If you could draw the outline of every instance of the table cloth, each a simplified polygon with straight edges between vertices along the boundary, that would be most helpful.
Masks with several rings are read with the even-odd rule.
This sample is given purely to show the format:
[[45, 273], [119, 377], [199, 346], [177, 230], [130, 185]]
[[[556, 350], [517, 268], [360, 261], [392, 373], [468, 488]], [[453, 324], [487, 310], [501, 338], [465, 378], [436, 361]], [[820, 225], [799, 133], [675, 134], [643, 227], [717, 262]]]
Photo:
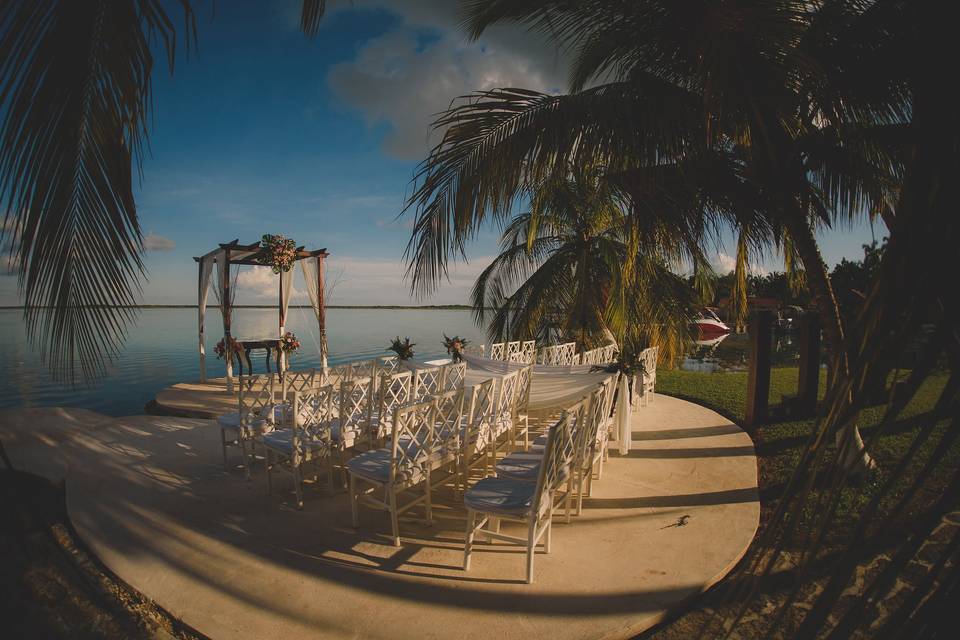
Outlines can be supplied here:
[[[534, 365], [528, 407], [529, 415], [548, 415], [562, 410], [576, 403], [612, 374], [608, 372], [595, 370], [599, 365], [564, 365], [560, 366]], [[463, 361], [467, 364], [465, 386], [473, 386], [491, 378], [497, 378], [527, 365], [463, 354]], [[614, 417], [619, 454], [624, 455], [629, 451], [632, 438], [631, 417], [627, 379], [621, 375], [617, 379], [618, 399], [626, 401], [618, 401]], [[405, 365], [412, 369], [423, 367], [442, 366], [443, 361], [435, 360], [428, 362], [407, 361]]]

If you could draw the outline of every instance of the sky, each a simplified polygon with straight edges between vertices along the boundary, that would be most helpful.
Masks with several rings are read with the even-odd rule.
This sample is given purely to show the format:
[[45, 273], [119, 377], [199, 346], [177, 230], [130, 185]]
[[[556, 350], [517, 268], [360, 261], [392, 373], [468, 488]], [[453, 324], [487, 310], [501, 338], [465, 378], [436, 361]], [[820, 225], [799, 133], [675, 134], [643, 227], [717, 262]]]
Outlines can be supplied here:
[[[332, 0], [318, 37], [310, 41], [299, 32], [299, 0], [197, 2], [199, 45], [186, 54], [182, 41], [172, 75], [159, 55], [153, 76], [154, 108], [149, 153], [136, 194], [149, 274], [143, 290], [143, 304], [195, 304], [197, 267], [192, 259], [227, 241], [254, 242], [266, 233], [287, 235], [309, 249], [327, 247], [330, 277], [337, 282], [328, 304], [466, 304], [473, 280], [497, 252], [497, 229], [485, 229], [468, 250], [468, 262], [455, 265], [450, 279], [429, 299], [414, 299], [404, 275], [403, 252], [411, 230], [411, 213], [399, 217], [417, 165], [435, 141], [429, 122], [457, 96], [494, 87], [519, 87], [558, 93], [566, 87], [566, 59], [552, 45], [516, 27], [496, 27], [477, 42], [468, 42], [458, 27], [456, 0]], [[862, 222], [821, 236], [821, 249], [828, 264], [862, 256], [860, 245], [885, 232]], [[244, 267], [238, 277], [238, 304], [274, 303], [277, 278], [265, 268]], [[18, 304], [15, 277], [0, 274], [0, 304]], [[716, 253], [715, 266], [725, 271], [735, 246], [729, 237]], [[777, 269], [776, 255], [759, 261], [759, 270]], [[294, 300], [306, 301], [296, 273]]]

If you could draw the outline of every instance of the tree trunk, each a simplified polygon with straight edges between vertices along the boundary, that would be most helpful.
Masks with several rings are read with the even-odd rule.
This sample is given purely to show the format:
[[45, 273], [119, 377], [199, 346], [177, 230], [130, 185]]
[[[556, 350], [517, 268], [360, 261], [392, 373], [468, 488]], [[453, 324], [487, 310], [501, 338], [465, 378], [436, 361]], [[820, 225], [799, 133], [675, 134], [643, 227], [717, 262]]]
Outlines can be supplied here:
[[[800, 211], [790, 217], [789, 230], [804, 267], [813, 301], [819, 313], [824, 333], [824, 340], [829, 359], [828, 370], [828, 387], [849, 372], [849, 361], [842, 319], [827, 269], [811, 229]], [[864, 474], [876, 465], [867, 453], [854, 416], [836, 435], [836, 445], [841, 452], [840, 458], [842, 466], [856, 474]]]

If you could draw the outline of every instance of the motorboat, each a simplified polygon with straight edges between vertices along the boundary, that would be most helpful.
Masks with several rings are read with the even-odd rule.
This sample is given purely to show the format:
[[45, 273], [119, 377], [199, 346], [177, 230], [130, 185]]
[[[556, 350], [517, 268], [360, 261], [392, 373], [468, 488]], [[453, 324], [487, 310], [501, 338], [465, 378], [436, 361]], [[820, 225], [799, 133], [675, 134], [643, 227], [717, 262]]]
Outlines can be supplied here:
[[697, 330], [698, 336], [698, 340], [713, 340], [721, 336], [731, 333], [730, 327], [720, 320], [714, 311], [708, 308], [704, 308], [693, 318], [692, 323]]

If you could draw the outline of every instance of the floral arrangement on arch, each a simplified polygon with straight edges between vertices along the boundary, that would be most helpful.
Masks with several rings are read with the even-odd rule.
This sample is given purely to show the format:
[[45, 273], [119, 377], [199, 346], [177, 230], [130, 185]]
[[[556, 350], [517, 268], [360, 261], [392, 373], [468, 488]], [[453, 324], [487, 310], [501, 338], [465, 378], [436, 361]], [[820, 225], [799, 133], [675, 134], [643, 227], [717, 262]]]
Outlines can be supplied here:
[[[224, 359], [228, 354], [224, 339], [222, 339], [215, 345], [214, 350], [218, 359]], [[229, 339], [230, 348], [229, 353], [231, 359], [234, 354], [239, 354], [243, 349], [239, 342], [231, 336]]]
[[281, 337], [279, 347], [286, 354], [291, 355], [299, 349], [301, 345], [299, 340], [294, 333], [288, 331]]
[[262, 237], [261, 244], [263, 255], [260, 260], [262, 264], [271, 267], [274, 273], [288, 272], [294, 266], [296, 259], [296, 244], [294, 240], [286, 237], [281, 234], [277, 235], [265, 234]]
[[469, 341], [458, 336], [449, 337], [445, 333], [443, 343], [448, 354], [451, 355], [453, 362], [458, 363], [462, 361], [462, 351]]
[[397, 356], [400, 361], [408, 360], [413, 358], [414, 354], [413, 348], [416, 343], [411, 343], [409, 337], [408, 337], [403, 340], [402, 341], [398, 335], [391, 343], [387, 350], [393, 351]]

